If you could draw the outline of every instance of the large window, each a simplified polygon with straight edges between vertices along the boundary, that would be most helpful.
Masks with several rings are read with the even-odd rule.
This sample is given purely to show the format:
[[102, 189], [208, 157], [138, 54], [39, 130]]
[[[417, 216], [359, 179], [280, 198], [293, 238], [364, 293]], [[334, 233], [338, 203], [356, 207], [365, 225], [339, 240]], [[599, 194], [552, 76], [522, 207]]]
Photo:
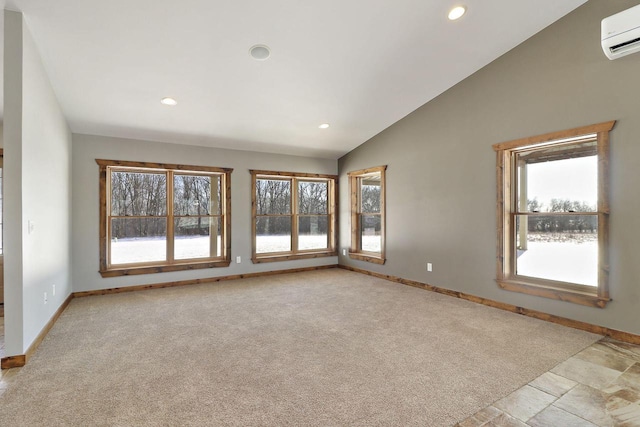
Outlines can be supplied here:
[[335, 242], [335, 213], [337, 176], [265, 171], [251, 171], [252, 179], [252, 198], [253, 244], [252, 259], [254, 263], [336, 255]]
[[103, 277], [226, 266], [230, 265], [230, 179], [231, 169], [104, 160], [96, 160], [100, 167], [100, 272]]
[[609, 217], [608, 188], [609, 133], [615, 122], [609, 122], [493, 145], [497, 152], [498, 174], [498, 255], [497, 282], [504, 289], [603, 308], [609, 300], [608, 283], [608, 223]]
[[381, 166], [352, 172], [348, 174], [350, 184], [351, 200], [351, 245], [349, 254], [350, 258], [381, 264], [385, 264], [385, 176], [386, 166]]

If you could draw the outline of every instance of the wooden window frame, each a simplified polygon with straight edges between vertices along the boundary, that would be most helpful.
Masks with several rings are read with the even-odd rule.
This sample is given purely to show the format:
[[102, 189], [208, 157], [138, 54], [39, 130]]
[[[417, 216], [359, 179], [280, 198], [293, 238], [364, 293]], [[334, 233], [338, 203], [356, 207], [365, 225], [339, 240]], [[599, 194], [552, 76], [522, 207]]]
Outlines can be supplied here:
[[[386, 218], [386, 173], [387, 165], [348, 172], [351, 202], [351, 243], [349, 251], [349, 257], [353, 259], [382, 265], [386, 263], [385, 252]], [[379, 215], [381, 219], [381, 253], [374, 252], [363, 251], [359, 232], [362, 213], [361, 211], [360, 180], [365, 177], [374, 174], [380, 174], [381, 184], [381, 190], [380, 210]], [[374, 213], [364, 213], [370, 215]]]
[[[275, 262], [333, 256], [337, 256], [336, 239], [337, 221], [336, 216], [338, 204], [338, 176], [334, 175], [289, 172], [256, 170], [250, 170], [251, 177], [252, 235], [252, 263], [258, 263]], [[291, 184], [291, 214], [285, 216], [292, 216], [291, 243], [291, 250], [282, 252], [257, 253], [256, 232], [257, 214], [256, 191], [256, 181], [259, 179], [289, 180]], [[328, 186], [327, 214], [328, 220], [327, 230], [328, 238], [328, 247], [324, 249], [297, 250], [299, 217], [304, 215], [298, 212], [298, 181], [316, 181], [327, 182]]]
[[[497, 180], [497, 283], [502, 289], [599, 308], [604, 308], [610, 299], [609, 292], [609, 161], [610, 151], [609, 134], [616, 122], [611, 121], [602, 123], [520, 139], [493, 145], [497, 158], [496, 176]], [[517, 275], [515, 268], [515, 215], [521, 215], [517, 208], [516, 183], [517, 167], [515, 163], [516, 154], [537, 149], [574, 144], [588, 141], [595, 141], [598, 158], [598, 196], [597, 209], [591, 214], [598, 217], [598, 283], [596, 287]], [[580, 153], [567, 150], [568, 154], [560, 154], [556, 158], [570, 158], [579, 157]], [[542, 215], [550, 213], [532, 213], [528, 215]]]
[[[213, 167], [127, 161], [96, 159], [99, 169], [99, 221], [99, 247], [100, 267], [99, 271], [102, 277], [113, 277], [129, 275], [146, 274], [230, 266], [231, 259], [231, 173], [234, 169]], [[157, 172], [167, 173], [167, 260], [159, 262], [147, 262], [143, 263], [110, 265], [109, 211], [110, 191], [110, 172], [111, 171], [131, 171], [144, 173]], [[220, 217], [221, 227], [222, 255], [216, 257], [179, 260], [173, 259], [174, 232], [173, 195], [173, 174], [218, 175], [221, 180], [221, 204], [220, 215], [211, 215]]]

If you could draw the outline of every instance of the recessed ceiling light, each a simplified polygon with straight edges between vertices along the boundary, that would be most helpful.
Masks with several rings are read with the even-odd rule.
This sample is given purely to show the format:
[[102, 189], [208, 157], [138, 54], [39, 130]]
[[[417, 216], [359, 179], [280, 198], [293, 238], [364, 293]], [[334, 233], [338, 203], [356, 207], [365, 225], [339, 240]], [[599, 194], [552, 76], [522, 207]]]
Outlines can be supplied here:
[[177, 101], [173, 98], [169, 97], [164, 97], [166, 98], [162, 98], [160, 102], [164, 105], [170, 106], [174, 106], [177, 105]]
[[450, 11], [448, 15], [449, 20], [456, 20], [463, 16], [466, 12], [466, 8], [463, 6], [457, 6], [450, 10]]
[[255, 45], [250, 48], [249, 52], [252, 57], [256, 60], [262, 61], [267, 59], [269, 58], [271, 53], [269, 47], [265, 45]]
[[330, 127], [331, 126], [327, 123], [326, 123], [319, 125], [319, 128], [322, 129], [326, 129]]

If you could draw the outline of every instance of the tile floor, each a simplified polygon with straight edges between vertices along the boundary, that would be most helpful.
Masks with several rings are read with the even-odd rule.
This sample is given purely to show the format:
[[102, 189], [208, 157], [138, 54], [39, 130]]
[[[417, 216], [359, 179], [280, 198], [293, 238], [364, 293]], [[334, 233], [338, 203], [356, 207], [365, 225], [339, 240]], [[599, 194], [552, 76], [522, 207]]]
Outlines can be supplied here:
[[533, 381], [458, 424], [457, 427], [607, 427], [625, 427], [640, 426], [640, 346], [632, 345], [605, 338], [563, 362]]
[[[456, 425], [456, 427], [626, 427], [640, 426], [640, 346], [632, 345], [605, 338], [563, 362], [526, 385]], [[0, 370], [0, 396], [8, 389], [20, 368]], [[0, 318], [0, 351], [4, 351], [4, 318]]]

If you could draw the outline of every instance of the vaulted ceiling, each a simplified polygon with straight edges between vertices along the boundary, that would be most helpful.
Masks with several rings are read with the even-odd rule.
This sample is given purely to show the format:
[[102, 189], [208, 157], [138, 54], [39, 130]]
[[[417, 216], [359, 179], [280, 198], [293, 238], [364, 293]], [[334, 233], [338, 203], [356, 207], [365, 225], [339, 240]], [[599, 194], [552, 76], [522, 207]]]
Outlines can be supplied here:
[[[106, 0], [5, 0], [5, 8], [21, 11], [35, 40], [54, 89], [73, 132], [258, 151], [336, 158], [345, 154], [585, 2], [587, 0], [466, 0], [467, 13], [458, 21], [449, 21], [446, 14], [457, 2], [453, 0], [326, 0], [319, 2], [292, 0]], [[267, 60], [257, 61], [248, 52], [256, 44], [268, 45], [272, 54]], [[172, 108], [159, 103], [162, 97], [173, 97], [179, 103]], [[318, 127], [323, 122], [331, 126], [325, 130]]]

